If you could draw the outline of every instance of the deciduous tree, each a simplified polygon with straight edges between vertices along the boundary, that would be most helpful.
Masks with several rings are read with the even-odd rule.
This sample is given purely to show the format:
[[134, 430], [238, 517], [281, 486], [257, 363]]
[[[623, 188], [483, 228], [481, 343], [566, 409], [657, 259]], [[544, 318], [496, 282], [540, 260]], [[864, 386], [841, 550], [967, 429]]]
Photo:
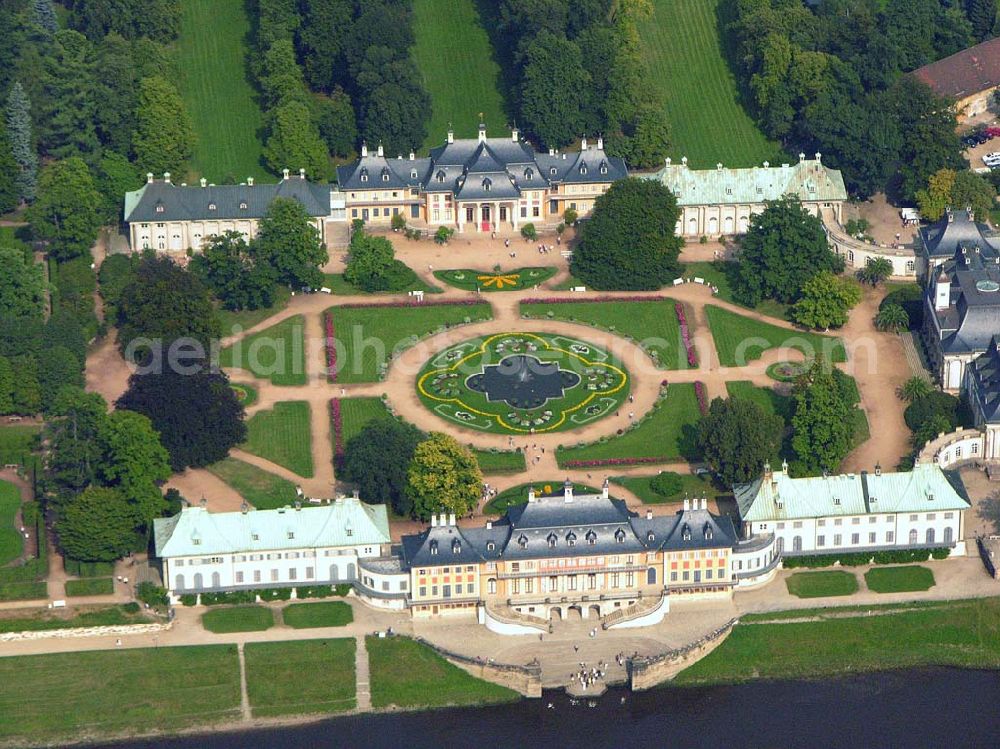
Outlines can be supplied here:
[[270, 130], [264, 149], [264, 158], [270, 168], [276, 172], [286, 168], [293, 169], [304, 169], [309, 178], [315, 180], [325, 179], [329, 172], [329, 154], [316, 126], [313, 121], [307, 104], [300, 101], [291, 101], [278, 105], [270, 114], [271, 119]]
[[90, 486], [67, 503], [56, 526], [60, 547], [67, 557], [82, 561], [113, 561], [126, 555], [135, 543], [135, 528], [137, 520], [132, 508], [119, 490], [107, 487]]
[[193, 258], [190, 265], [193, 273], [212, 289], [228, 310], [256, 309], [269, 306], [273, 300], [277, 278], [277, 273], [267, 260], [262, 260], [256, 251], [239, 232], [229, 231], [222, 235], [210, 237], [207, 245], [203, 246], [202, 251]]
[[82, 364], [70, 350], [62, 346], [57, 346], [44, 352], [38, 359], [38, 377], [42, 409], [49, 412], [55, 404], [58, 396], [64, 387], [68, 386], [83, 387], [84, 383]]
[[119, 410], [109, 414], [100, 428], [98, 436], [103, 454], [98, 473], [102, 482], [119, 490], [130, 506], [132, 512], [140, 523], [148, 526], [154, 518], [159, 517], [166, 505], [158, 484], [169, 478], [171, 471], [168, 451], [161, 444], [159, 436], [146, 416], [129, 410]]
[[581, 93], [588, 90], [590, 76], [583, 65], [583, 57], [579, 46], [563, 36], [541, 30], [526, 49], [520, 89], [522, 116], [528, 129], [548, 148], [560, 148], [572, 142], [581, 134], [586, 124]]
[[792, 309], [792, 316], [795, 321], [807, 327], [819, 329], [828, 329], [832, 327], [841, 327], [847, 322], [850, 310], [860, 302], [862, 294], [859, 285], [851, 279], [839, 277], [828, 271], [820, 271], [804, 283], [799, 300]]
[[37, 198], [28, 210], [27, 217], [36, 236], [49, 242], [49, 255], [59, 260], [68, 260], [89, 252], [96, 239], [100, 223], [101, 197], [96, 188], [87, 164], [80, 157], [72, 157], [65, 160], [53, 162], [44, 167], [39, 178]]
[[397, 515], [408, 517], [413, 513], [413, 505], [407, 494], [408, 470], [417, 445], [425, 436], [413, 425], [388, 417], [374, 420], [365, 425], [358, 434], [347, 442], [339, 470], [340, 476], [356, 485], [364, 502], [390, 505]]
[[469, 449], [459, 444], [453, 437], [440, 433], [432, 433], [429, 437], [416, 446], [407, 474], [407, 494], [412, 503], [414, 516], [425, 520], [436, 512], [449, 512], [461, 516], [469, 513], [476, 507], [482, 491], [483, 476], [477, 461]]
[[312, 220], [300, 203], [294, 199], [278, 198], [272, 202], [260, 223], [256, 242], [261, 259], [265, 258], [277, 272], [279, 282], [294, 287], [320, 288], [323, 278], [321, 268], [329, 259], [328, 253]]
[[140, 80], [136, 118], [136, 128], [132, 140], [136, 164], [142, 172], [151, 172], [158, 175], [167, 172], [180, 176], [184, 174], [187, 162], [193, 153], [196, 137], [190, 118], [187, 114], [183, 100], [174, 84], [157, 75]]
[[44, 299], [44, 283], [42, 266], [38, 265], [21, 249], [0, 247], [0, 316], [16, 319], [27, 317], [37, 317], [42, 314]]
[[748, 482], [759, 476], [766, 461], [776, 456], [782, 439], [783, 423], [779, 416], [766, 413], [756, 402], [743, 398], [716, 399], [712, 401], [707, 415], [698, 423], [698, 445], [706, 460], [726, 487]]
[[841, 462], [851, 449], [854, 425], [853, 413], [855, 406], [848, 401], [841, 386], [822, 357], [818, 355], [811, 367], [796, 383], [794, 392], [795, 408], [792, 420], [792, 448], [805, 470], [813, 474], [823, 471], [835, 472]]

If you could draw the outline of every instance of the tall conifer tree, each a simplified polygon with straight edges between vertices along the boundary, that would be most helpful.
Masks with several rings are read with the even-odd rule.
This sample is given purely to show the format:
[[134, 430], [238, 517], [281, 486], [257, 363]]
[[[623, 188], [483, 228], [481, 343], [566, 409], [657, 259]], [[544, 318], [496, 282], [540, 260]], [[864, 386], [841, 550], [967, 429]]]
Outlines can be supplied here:
[[15, 80], [8, 97], [6, 112], [7, 136], [10, 143], [11, 153], [17, 165], [15, 182], [17, 193], [20, 199], [27, 202], [32, 201], [36, 195], [38, 172], [38, 158], [32, 143], [32, 132], [30, 108], [30, 102], [20, 82]]

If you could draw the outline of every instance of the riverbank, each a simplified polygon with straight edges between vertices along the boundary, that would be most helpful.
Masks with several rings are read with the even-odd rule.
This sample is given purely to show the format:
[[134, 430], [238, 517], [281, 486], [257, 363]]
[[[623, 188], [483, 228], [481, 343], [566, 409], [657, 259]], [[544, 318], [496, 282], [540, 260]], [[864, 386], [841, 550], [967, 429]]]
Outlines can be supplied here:
[[735, 627], [725, 642], [705, 658], [681, 672], [671, 684], [679, 686], [741, 683], [753, 680], [815, 679], [861, 673], [923, 667], [1000, 668], [1000, 597], [925, 604], [855, 607], [842, 611], [830, 608], [757, 615]]

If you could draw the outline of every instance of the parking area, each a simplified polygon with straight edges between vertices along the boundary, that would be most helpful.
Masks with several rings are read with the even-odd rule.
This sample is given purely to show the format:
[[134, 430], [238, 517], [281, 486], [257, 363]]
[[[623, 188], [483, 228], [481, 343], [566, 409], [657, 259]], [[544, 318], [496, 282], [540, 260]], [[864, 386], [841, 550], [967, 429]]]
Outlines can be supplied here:
[[[967, 148], [964, 154], [974, 171], [985, 168], [983, 158], [986, 154], [994, 152], [1000, 152], [1000, 137], [993, 137], [984, 142]], [[1000, 123], [995, 118], [990, 121], [982, 124], [989, 128], [997, 128], [1000, 134]]]

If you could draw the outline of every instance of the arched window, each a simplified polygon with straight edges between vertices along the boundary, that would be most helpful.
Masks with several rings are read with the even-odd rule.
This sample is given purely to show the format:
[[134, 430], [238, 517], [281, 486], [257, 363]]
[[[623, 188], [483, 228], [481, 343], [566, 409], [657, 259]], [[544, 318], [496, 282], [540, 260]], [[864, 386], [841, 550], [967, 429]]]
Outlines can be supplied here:
[[596, 545], [596, 534], [593, 530], [589, 530], [586, 535], [586, 539], [589, 545]]
[[524, 549], [527, 545], [527, 537], [523, 534], [518, 537], [518, 544], [520, 548]]
[[624, 543], [625, 539], [625, 533], [620, 527], [615, 534], [615, 538], [617, 543]]
[[557, 539], [554, 533], [551, 533], [547, 538], [549, 548], [555, 548], [557, 541]]
[[579, 172], [582, 176], [587, 174], [587, 167], [585, 164], [581, 164], [580, 169], [579, 167]]
[[490, 178], [484, 178], [482, 181], [482, 186], [484, 191], [488, 192], [491, 190], [492, 182]]
[[496, 579], [490, 578], [488, 581], [488, 594], [496, 594], [497, 590], [497, 583]]
[[215, 203], [209, 203], [208, 208], [209, 211], [214, 211], [218, 208], [217, 207]]
[[916, 545], [918, 541], [918, 533], [916, 529], [911, 529], [909, 533], [909, 545]]
[[389, 172], [387, 168], [383, 168], [382, 172], [381, 173], [381, 177], [383, 182], [388, 182], [389, 180]]
[[184, 590], [185, 586], [185, 580], [183, 574], [177, 574], [175, 578], [175, 590], [179, 591]]
[[524, 171], [524, 179], [529, 180], [533, 179], [533, 170], [530, 168], [526, 168]]
[[339, 581], [339, 572], [338, 568], [336, 564], [330, 564], [330, 580], [334, 582]]
[[607, 163], [603, 160], [600, 165], [600, 173], [603, 174], [607, 174], [608, 170]]
[[567, 534], [566, 539], [568, 546], [575, 546], [576, 538], [576, 534], [571, 531]]
[[798, 552], [802, 550], [802, 536], [793, 536], [793, 551]]
[[194, 589], [199, 590], [203, 589], [204, 585], [203, 582], [203, 578], [201, 573], [196, 573], [194, 576]]
[[926, 543], [929, 544], [933, 544], [935, 541], [935, 528], [928, 528], [925, 535]]
[[953, 541], [953, 529], [950, 525], [944, 529], [943, 538], [943, 542], [946, 544], [951, 544]]
[[550, 167], [550, 175], [555, 176], [557, 173], [557, 169], [554, 167]]
[[356, 578], [356, 565], [352, 562], [347, 565], [347, 579], [350, 581], [354, 581]]
[[438, 543], [436, 540], [432, 540], [429, 545], [429, 551], [431, 555], [438, 555]]
[[443, 183], [445, 179], [445, 173], [443, 170], [439, 170], [436, 175], [436, 179], [438, 183]]
[[784, 550], [784, 538], [778, 537], [776, 541], [775, 547], [778, 554], [782, 554]]
[[156, 213], [163, 213], [165, 210], [165, 206], [162, 204], [157, 204], [155, 209]]
[[647, 571], [647, 584], [656, 584], [657, 580], [656, 569], [651, 567]]
[[248, 209], [248, 205], [245, 201], [240, 203], [240, 206], [239, 206], [241, 210], [246, 210]]
[[212, 587], [217, 588], [221, 587], [221, 578], [219, 572], [212, 572]]

